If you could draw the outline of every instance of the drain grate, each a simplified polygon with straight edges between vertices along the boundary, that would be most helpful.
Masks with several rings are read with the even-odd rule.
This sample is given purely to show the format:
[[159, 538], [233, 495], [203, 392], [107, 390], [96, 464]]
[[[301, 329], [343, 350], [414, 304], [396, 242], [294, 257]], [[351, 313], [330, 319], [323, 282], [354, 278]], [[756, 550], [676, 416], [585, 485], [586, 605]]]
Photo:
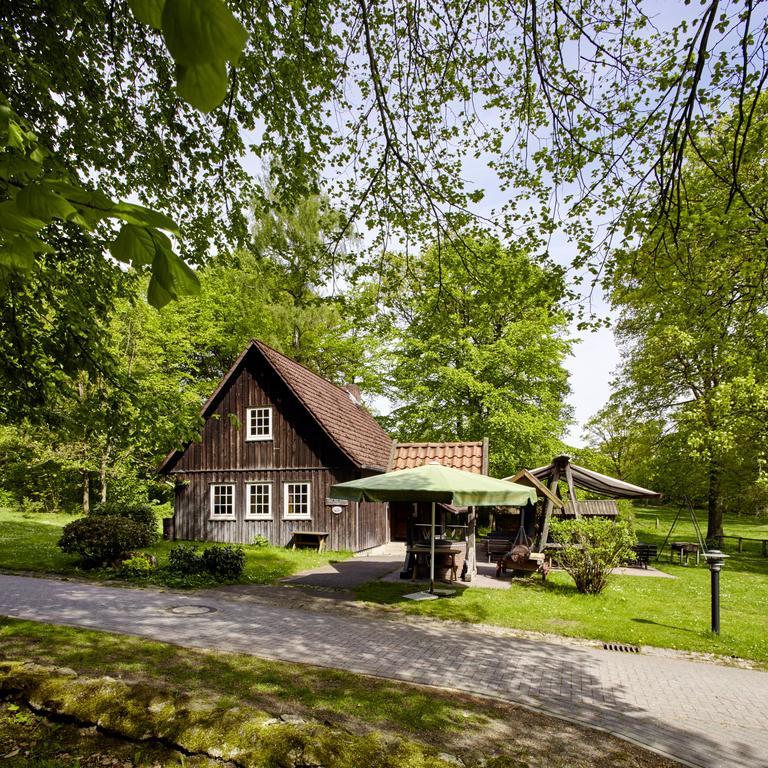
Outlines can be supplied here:
[[606, 650], [628, 653], [640, 653], [640, 649], [638, 646], [622, 644], [612, 643], [604, 643], [602, 647]]
[[203, 605], [182, 605], [180, 606], [175, 606], [168, 609], [169, 612], [176, 615], [189, 616], [196, 616], [208, 614], [216, 612], [217, 609]]

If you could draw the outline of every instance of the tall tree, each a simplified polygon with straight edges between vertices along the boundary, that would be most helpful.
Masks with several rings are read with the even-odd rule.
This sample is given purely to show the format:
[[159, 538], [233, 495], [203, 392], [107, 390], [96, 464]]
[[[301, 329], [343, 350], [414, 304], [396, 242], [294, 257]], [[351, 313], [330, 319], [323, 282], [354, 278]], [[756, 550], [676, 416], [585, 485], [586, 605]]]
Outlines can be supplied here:
[[564, 402], [569, 387], [563, 361], [570, 348], [559, 303], [562, 297], [562, 270], [536, 266], [527, 254], [514, 246], [504, 247], [496, 238], [466, 237], [464, 247], [430, 248], [415, 258], [393, 257], [381, 294], [391, 338], [390, 394], [397, 404], [388, 420], [398, 438], [413, 440], [476, 440], [489, 436], [491, 444], [491, 472], [506, 475], [523, 465], [530, 465], [551, 456], [570, 414]]
[[[761, 224], [754, 210], [768, 209], [764, 169], [764, 142], [748, 143], [742, 150], [745, 178], [752, 180], [749, 198], [734, 193], [728, 176], [713, 184], [711, 169], [727, 169], [733, 147], [733, 137], [740, 118], [737, 112], [721, 125], [714, 139], [700, 145], [698, 153], [688, 159], [684, 171], [686, 204], [675, 209], [674, 223], [662, 229], [651, 219], [640, 232], [642, 244], [619, 254], [610, 296], [620, 315], [616, 333], [625, 344], [623, 379], [638, 408], [671, 424], [671, 429], [684, 439], [692, 461], [704, 463], [707, 475], [708, 539], [722, 533], [722, 516], [728, 468], [737, 460], [750, 461], [753, 483], [760, 469], [742, 450], [764, 431], [768, 353], [768, 220]], [[767, 129], [765, 103], [755, 113], [757, 136]]]

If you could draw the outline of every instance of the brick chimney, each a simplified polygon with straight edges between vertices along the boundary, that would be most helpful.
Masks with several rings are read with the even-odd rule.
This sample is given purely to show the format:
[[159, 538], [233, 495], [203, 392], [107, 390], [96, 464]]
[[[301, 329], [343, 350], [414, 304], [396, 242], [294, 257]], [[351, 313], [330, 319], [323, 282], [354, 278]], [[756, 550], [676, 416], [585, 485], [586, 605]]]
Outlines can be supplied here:
[[342, 389], [346, 391], [351, 401], [355, 404], [360, 405], [362, 401], [361, 394], [361, 390], [357, 384], [351, 383], [353, 384], [347, 384], [342, 386]]

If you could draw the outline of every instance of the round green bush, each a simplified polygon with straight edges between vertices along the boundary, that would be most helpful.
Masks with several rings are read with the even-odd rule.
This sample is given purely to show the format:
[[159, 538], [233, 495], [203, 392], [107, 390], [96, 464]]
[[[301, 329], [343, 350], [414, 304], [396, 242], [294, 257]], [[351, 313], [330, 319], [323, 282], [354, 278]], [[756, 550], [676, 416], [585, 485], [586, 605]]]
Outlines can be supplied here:
[[153, 532], [145, 525], [123, 517], [115, 516], [87, 516], [73, 521], [64, 527], [58, 546], [65, 553], [79, 555], [84, 563], [89, 566], [96, 566], [110, 563], [134, 549], [150, 546], [154, 539]]
[[156, 570], [157, 565], [154, 557], [145, 553], [139, 552], [133, 554], [121, 563], [119, 571], [121, 576], [128, 578], [140, 578], [148, 576], [152, 571]]
[[154, 535], [157, 535], [157, 520], [153, 506], [148, 503], [136, 503], [114, 502], [108, 501], [95, 504], [91, 509], [89, 515], [95, 517], [113, 517], [117, 516], [127, 518], [146, 526], [152, 531]]
[[176, 573], [183, 575], [192, 575], [201, 573], [205, 571], [205, 566], [196, 546], [191, 544], [179, 544], [171, 548], [168, 554], [168, 569]]
[[242, 547], [228, 546], [213, 546], [204, 550], [201, 557], [206, 571], [220, 579], [235, 579], [241, 575], [245, 564], [245, 556]]

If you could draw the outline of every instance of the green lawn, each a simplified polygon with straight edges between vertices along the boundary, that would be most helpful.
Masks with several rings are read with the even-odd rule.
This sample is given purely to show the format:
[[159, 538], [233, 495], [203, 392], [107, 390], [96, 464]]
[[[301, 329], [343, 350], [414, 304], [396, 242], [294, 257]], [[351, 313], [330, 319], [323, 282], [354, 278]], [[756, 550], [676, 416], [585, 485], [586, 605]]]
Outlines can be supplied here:
[[[199, 765], [192, 760], [162, 759], [151, 750], [180, 744], [189, 753], [215, 750], [220, 757], [237, 757], [238, 764], [271, 766], [332, 765], [341, 768], [452, 768], [440, 753], [455, 755], [464, 765], [501, 768], [675, 768], [670, 761], [609, 736], [497, 701], [317, 667], [263, 660], [252, 656], [194, 650], [115, 634], [0, 618], [0, 699], [7, 698], [17, 709], [9, 711], [0, 702], [0, 757], [22, 740], [32, 756], [20, 754], [2, 763], [10, 768], [29, 768], [46, 764], [54, 735], [70, 759], [49, 764], [58, 768], [109, 764], [73, 760], [82, 754], [77, 744], [70, 748], [60, 731], [53, 734], [21, 708], [25, 701], [35, 700], [75, 723], [98, 721], [107, 732], [140, 740], [133, 747], [150, 753], [133, 765]], [[306, 723], [275, 722], [283, 714], [305, 719]], [[113, 757], [116, 746], [103, 745], [102, 757]]]
[[[22, 513], [14, 509], [0, 508], [0, 568], [4, 569], [79, 576], [96, 579], [115, 578], [115, 573], [109, 569], [84, 570], [79, 567], [77, 558], [63, 553], [57, 546], [62, 527], [75, 518], [69, 514]], [[313, 568], [331, 561], [343, 560], [350, 556], [349, 552], [318, 552], [310, 550], [291, 550], [274, 547], [244, 546], [246, 558], [245, 570], [240, 582], [245, 583], [266, 584], [308, 568]], [[160, 570], [141, 582], [177, 586], [207, 586], [212, 583], [210, 578], [203, 576], [181, 579], [161, 569], [167, 562], [168, 551], [176, 542], [161, 541], [144, 550], [157, 556]]]
[[[705, 652], [751, 659], [768, 668], [768, 559], [760, 556], [759, 547], [753, 543], [751, 551], [735, 554], [735, 545], [725, 546], [730, 555], [721, 575], [721, 637], [710, 633], [710, 574], [706, 566], [681, 566], [669, 563], [668, 556], [656, 566], [677, 578], [671, 579], [631, 576], [614, 576], [603, 594], [596, 596], [578, 595], [569, 576], [561, 572], [552, 573], [545, 584], [536, 577], [515, 580], [509, 590], [463, 589], [454, 598], [416, 603], [402, 599], [403, 594], [414, 590], [411, 584], [372, 583], [358, 590], [358, 597], [367, 601], [396, 605], [400, 610], [451, 619], [600, 640]], [[671, 524], [675, 509], [636, 509], [636, 522], [639, 540], [661, 544]], [[768, 520], [728, 517], [725, 527], [725, 533], [768, 538]], [[675, 529], [674, 540], [694, 540], [692, 526], [690, 522]]]

